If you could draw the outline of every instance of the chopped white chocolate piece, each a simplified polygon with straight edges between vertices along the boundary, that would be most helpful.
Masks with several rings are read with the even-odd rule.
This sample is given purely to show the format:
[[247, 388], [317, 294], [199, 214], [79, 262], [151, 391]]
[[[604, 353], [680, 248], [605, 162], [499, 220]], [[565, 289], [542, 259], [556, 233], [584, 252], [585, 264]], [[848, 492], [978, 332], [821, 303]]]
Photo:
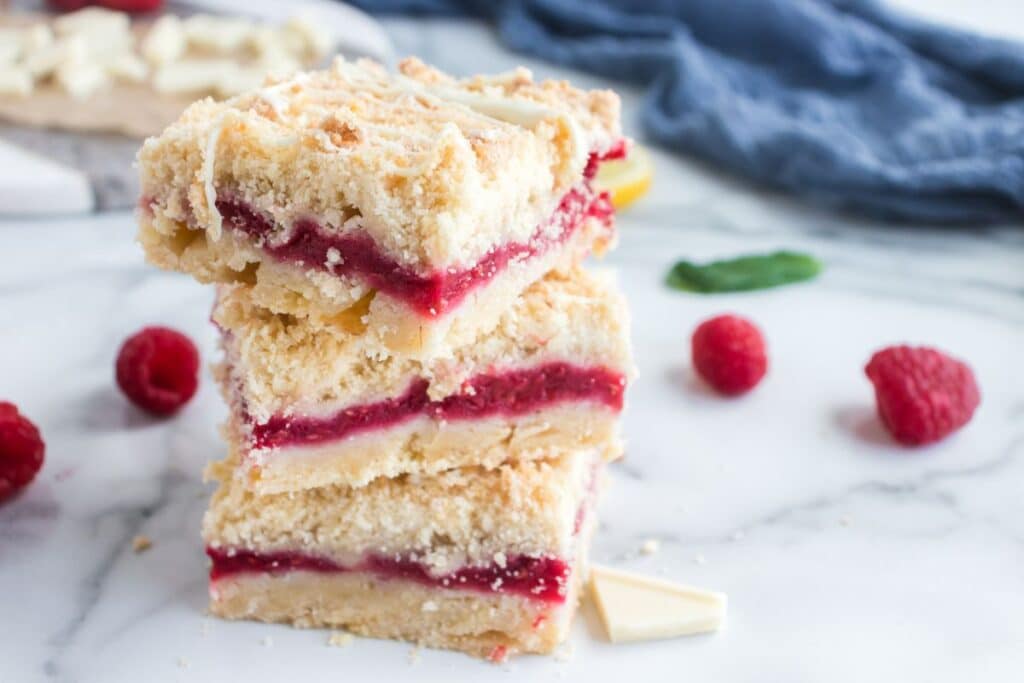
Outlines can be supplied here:
[[234, 66], [230, 69], [225, 70], [224, 74], [215, 86], [218, 96], [227, 97], [258, 88], [263, 84], [268, 71], [261, 67], [242, 67]]
[[50, 45], [54, 42], [54, 34], [48, 25], [41, 23], [31, 25], [27, 28], [22, 30], [22, 47], [26, 54], [46, 47]]
[[71, 58], [79, 58], [84, 56], [85, 46], [80, 38], [73, 38], [52, 43], [26, 55], [21, 65], [36, 79], [45, 78], [54, 72], [61, 63]]
[[34, 83], [32, 77], [26, 69], [16, 66], [0, 66], [0, 94], [5, 95], [17, 95], [21, 96], [30, 94], [32, 92]]
[[58, 67], [55, 77], [58, 84], [67, 92], [75, 98], [85, 98], [106, 86], [110, 80], [103, 67], [99, 63], [88, 61], [69, 60]]
[[176, 61], [184, 54], [186, 47], [186, 41], [184, 31], [180, 20], [175, 15], [165, 15], [155, 22], [143, 40], [141, 46], [141, 52], [144, 58], [153, 65], [162, 65]]
[[188, 43], [193, 46], [220, 53], [230, 53], [239, 50], [249, 39], [256, 26], [252, 21], [242, 18], [226, 18], [202, 14], [198, 14], [190, 17], [183, 22], [184, 33]]
[[206, 91], [213, 91], [221, 87], [222, 83], [231, 78], [237, 67], [231, 59], [186, 59], [180, 61], [164, 65], [157, 70], [153, 79], [153, 88], [159, 92], [168, 93], [182, 93]]
[[11, 64], [17, 61], [21, 56], [23, 51], [21, 38], [17, 35], [7, 35], [14, 32], [8, 31], [0, 31], [0, 64]]
[[128, 82], [137, 83], [143, 82], [146, 78], [148, 74], [148, 68], [145, 62], [133, 53], [123, 53], [110, 60], [106, 65], [108, 74], [120, 80]]
[[691, 587], [608, 568], [595, 566], [591, 571], [591, 587], [599, 611], [611, 642], [619, 642], [658, 639], [715, 631], [721, 626], [725, 617], [727, 600], [724, 594]]
[[130, 19], [126, 13], [114, 11], [96, 7], [88, 7], [80, 10], [59, 16], [53, 20], [53, 26], [57, 34], [63, 36], [74, 34], [114, 34], [130, 32]]
[[285, 24], [281, 32], [282, 38], [292, 52], [313, 59], [322, 59], [335, 48], [336, 37], [313, 19], [302, 15], [298, 15], [289, 19]]

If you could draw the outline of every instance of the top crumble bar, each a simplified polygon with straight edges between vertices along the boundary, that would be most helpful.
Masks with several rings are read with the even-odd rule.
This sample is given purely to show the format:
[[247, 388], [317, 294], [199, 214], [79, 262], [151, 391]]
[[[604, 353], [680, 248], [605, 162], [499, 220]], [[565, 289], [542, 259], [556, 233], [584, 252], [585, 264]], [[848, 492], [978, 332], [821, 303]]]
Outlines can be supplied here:
[[613, 241], [612, 210], [606, 196], [590, 188], [599, 160], [624, 156], [627, 146], [619, 126], [620, 99], [610, 91], [580, 91], [561, 81], [537, 82], [522, 68], [504, 74], [456, 79], [413, 59], [405, 59], [393, 75], [374, 62], [336, 60], [328, 70], [302, 74], [219, 103], [206, 99], [193, 104], [162, 135], [147, 140], [139, 153], [142, 186], [140, 239], [150, 260], [159, 266], [190, 273], [202, 282], [248, 282], [260, 304], [278, 313], [334, 315], [359, 304], [386, 349], [436, 353], [438, 344], [469, 339], [486, 329], [520, 292], [551, 270], [570, 266], [591, 251], [603, 252]]

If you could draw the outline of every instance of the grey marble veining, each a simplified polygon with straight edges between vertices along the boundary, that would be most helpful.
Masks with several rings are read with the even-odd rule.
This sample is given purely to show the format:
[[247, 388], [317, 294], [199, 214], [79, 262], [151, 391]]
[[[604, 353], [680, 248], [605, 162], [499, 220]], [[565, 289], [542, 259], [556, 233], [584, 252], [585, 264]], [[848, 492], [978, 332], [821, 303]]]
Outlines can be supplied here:
[[[0, 584], [4, 591], [0, 681], [196, 681], [406, 677], [426, 681], [527, 679], [693, 681], [914, 681], [1015, 680], [1024, 666], [1024, 499], [1024, 362], [1024, 228], [1009, 225], [974, 232], [872, 225], [755, 190], [695, 164], [655, 152], [656, 180], [650, 196], [620, 217], [621, 247], [600, 267], [615, 267], [633, 310], [635, 356], [641, 375], [630, 390], [626, 415], [627, 458], [614, 465], [593, 550], [594, 560], [728, 592], [729, 625], [713, 636], [617, 647], [606, 643], [587, 604], [563, 658], [524, 658], [498, 668], [454, 654], [426, 651], [411, 659], [408, 645], [359, 639], [346, 649], [326, 647], [326, 633], [212, 620], [205, 615], [206, 564], [197, 530], [209, 490], [201, 481], [202, 467], [224, 450], [215, 431], [226, 411], [207, 375], [194, 402], [174, 420], [150, 420], [126, 405], [113, 384], [113, 361], [121, 339], [146, 323], [172, 324], [196, 339], [207, 362], [216, 357], [208, 288], [143, 265], [127, 211], [58, 222], [0, 222], [0, 398], [12, 399], [40, 425], [47, 442], [47, 463], [33, 487], [0, 510]], [[967, 429], [937, 447], [908, 451], [893, 445], [877, 422], [862, 366], [874, 349], [900, 341], [940, 345], [972, 363], [983, 391], [983, 405]], [[727, 309], [751, 316], [766, 330], [771, 352], [771, 374], [755, 393], [737, 402], [716, 398], [695, 380], [688, 366], [688, 334], [699, 320]], [[827, 270], [816, 282], [767, 292], [705, 298], [668, 291], [660, 281], [675, 257], [702, 259], [781, 247], [807, 250], [824, 258]], [[396, 44], [453, 70], [473, 53], [473, 70], [501, 70], [521, 60], [500, 51], [480, 26], [389, 21]], [[135, 555], [130, 544], [137, 533], [153, 538], [152, 549]], [[649, 537], [660, 540], [660, 552], [646, 557], [638, 549]], [[637, 94], [626, 91], [626, 112], [634, 111]], [[548, 65], [531, 64], [540, 74], [562, 74]]]

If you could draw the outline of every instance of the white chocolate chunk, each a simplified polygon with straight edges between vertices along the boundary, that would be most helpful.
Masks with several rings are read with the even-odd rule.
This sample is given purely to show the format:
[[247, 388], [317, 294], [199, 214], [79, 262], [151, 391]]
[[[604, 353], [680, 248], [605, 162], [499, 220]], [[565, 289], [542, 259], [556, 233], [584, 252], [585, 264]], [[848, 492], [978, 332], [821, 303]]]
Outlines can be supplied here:
[[224, 59], [188, 59], [164, 65], [157, 70], [153, 79], [153, 88], [159, 92], [168, 93], [212, 92], [217, 90], [226, 79], [230, 79], [237, 68], [232, 60]]
[[215, 86], [218, 96], [227, 97], [258, 88], [263, 85], [267, 70], [260, 67], [242, 67], [235, 66], [227, 70]]
[[88, 7], [80, 10], [59, 16], [53, 22], [54, 28], [58, 35], [85, 34], [117, 34], [130, 32], [130, 20], [127, 14], [95, 7]]
[[591, 571], [591, 587], [596, 603], [610, 640], [614, 643], [667, 638], [714, 631], [720, 627], [725, 617], [727, 600], [724, 594], [673, 583], [604, 567], [594, 566]]
[[192, 46], [220, 53], [230, 53], [238, 50], [245, 45], [257, 27], [253, 22], [242, 18], [225, 18], [202, 14], [198, 14], [190, 17], [183, 22], [184, 33], [188, 43]]
[[31, 76], [27, 70], [17, 66], [8, 65], [4, 66], [0, 66], [0, 94], [5, 95], [17, 95], [22, 96], [30, 94], [33, 90], [34, 82]]
[[36, 79], [45, 78], [54, 72], [60, 64], [71, 59], [78, 59], [83, 58], [86, 49], [84, 43], [78, 38], [73, 38], [52, 43], [26, 55], [22, 62], [22, 66]]
[[320, 60], [333, 50], [336, 44], [336, 36], [326, 29], [322, 23], [318, 23], [312, 17], [297, 15], [287, 21], [281, 31], [281, 38], [293, 53], [311, 59]]
[[53, 32], [48, 25], [42, 23], [38, 23], [30, 26], [22, 31], [22, 47], [26, 54], [46, 47], [54, 43], [54, 36]]
[[104, 68], [99, 64], [93, 61], [84, 60], [68, 60], [60, 65], [55, 74], [56, 82], [68, 93], [76, 98], [83, 99], [106, 86], [109, 82], [109, 78]]
[[107, 73], [117, 79], [122, 81], [134, 83], [140, 83], [144, 81], [148, 74], [148, 68], [145, 62], [133, 53], [123, 53], [110, 60], [106, 65]]
[[158, 66], [176, 61], [182, 56], [186, 48], [186, 38], [181, 22], [176, 16], [167, 14], [156, 21], [142, 41], [141, 50], [142, 55], [149, 63]]
[[0, 31], [0, 65], [12, 64], [20, 59], [23, 51], [22, 44], [20, 35], [7, 35], [15, 32], [4, 31]]

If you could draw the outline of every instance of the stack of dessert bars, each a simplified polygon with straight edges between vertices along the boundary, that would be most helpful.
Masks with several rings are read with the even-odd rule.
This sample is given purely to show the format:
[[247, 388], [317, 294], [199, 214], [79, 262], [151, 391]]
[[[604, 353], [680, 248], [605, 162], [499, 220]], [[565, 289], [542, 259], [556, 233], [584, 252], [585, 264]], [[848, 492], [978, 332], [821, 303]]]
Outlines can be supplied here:
[[564, 637], [578, 601], [604, 463], [620, 454], [618, 418], [631, 369], [626, 308], [612, 281], [581, 269], [580, 260], [613, 244], [613, 207], [591, 183], [600, 161], [625, 155], [617, 95], [576, 90], [564, 82], [535, 82], [527, 70], [458, 80], [410, 58], [394, 74], [373, 63], [337, 61], [328, 69], [273, 83], [225, 102], [199, 101], [141, 150], [140, 240], [150, 261], [218, 286], [213, 318], [225, 356], [215, 371], [231, 413], [224, 430], [228, 456], [208, 469], [219, 483], [202, 528], [209, 558], [211, 611], [217, 616], [332, 628], [460, 650], [497, 660], [516, 652], [550, 652]]

